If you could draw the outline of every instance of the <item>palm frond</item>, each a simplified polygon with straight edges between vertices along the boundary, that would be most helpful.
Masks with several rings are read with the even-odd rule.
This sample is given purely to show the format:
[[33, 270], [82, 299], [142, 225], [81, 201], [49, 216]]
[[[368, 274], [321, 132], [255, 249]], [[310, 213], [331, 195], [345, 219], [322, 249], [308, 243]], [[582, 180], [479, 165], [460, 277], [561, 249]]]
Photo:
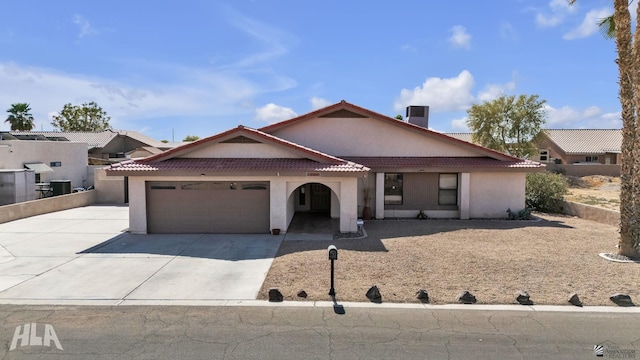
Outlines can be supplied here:
[[604, 37], [608, 39], [614, 39], [616, 34], [616, 29], [613, 15], [611, 15], [606, 17], [599, 20], [598, 23], [599, 30]]

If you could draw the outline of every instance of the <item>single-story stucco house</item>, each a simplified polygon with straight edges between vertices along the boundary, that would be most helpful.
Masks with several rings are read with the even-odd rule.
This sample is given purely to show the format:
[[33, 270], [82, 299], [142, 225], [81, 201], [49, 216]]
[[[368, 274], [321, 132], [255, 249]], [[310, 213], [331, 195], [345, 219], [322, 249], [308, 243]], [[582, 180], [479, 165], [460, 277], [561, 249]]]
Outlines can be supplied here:
[[343, 101], [292, 119], [257, 129], [242, 126], [141, 159], [110, 165], [106, 170], [107, 176], [129, 176], [130, 232], [135, 233], [269, 233], [273, 228], [285, 232], [296, 212], [323, 211], [338, 219], [341, 232], [357, 232], [357, 219], [371, 215], [377, 219], [392, 218], [415, 218], [420, 211], [432, 218], [502, 218], [507, 216], [507, 208], [516, 211], [525, 208], [525, 175], [530, 172], [543, 171], [544, 167], [538, 162], [523, 160], [444, 135], [428, 129], [428, 106], [419, 106], [407, 108], [407, 122], [382, 115], [367, 109]]

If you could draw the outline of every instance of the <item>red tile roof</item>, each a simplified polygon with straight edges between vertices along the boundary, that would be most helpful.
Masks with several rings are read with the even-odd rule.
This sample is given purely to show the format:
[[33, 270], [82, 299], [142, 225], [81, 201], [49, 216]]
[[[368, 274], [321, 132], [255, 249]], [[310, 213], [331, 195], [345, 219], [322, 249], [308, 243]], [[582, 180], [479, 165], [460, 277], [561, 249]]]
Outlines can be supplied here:
[[296, 158], [173, 158], [167, 160], [152, 162], [144, 161], [129, 161], [116, 164], [107, 169], [107, 172], [120, 172], [124, 171], [128, 172], [133, 171], [139, 172], [148, 171], [218, 171], [222, 172], [243, 171], [298, 171], [321, 172], [368, 172], [370, 169], [359, 164], [343, 160], [339, 163], [335, 164], [322, 163], [308, 159]]
[[345, 159], [372, 168], [391, 168], [414, 167], [434, 168], [439, 167], [489, 168], [540, 168], [545, 167], [540, 163], [528, 160], [503, 161], [487, 157], [345, 157]]

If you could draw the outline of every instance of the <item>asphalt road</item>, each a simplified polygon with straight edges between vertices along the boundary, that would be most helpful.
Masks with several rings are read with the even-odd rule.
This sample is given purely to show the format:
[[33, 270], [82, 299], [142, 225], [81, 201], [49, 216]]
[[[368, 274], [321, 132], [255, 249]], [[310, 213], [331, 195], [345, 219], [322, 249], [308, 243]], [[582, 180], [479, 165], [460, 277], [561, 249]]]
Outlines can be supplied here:
[[[0, 359], [532, 359], [595, 359], [594, 345], [603, 344], [604, 358], [640, 358], [640, 313], [614, 313], [420, 309], [408, 309], [365, 307], [293, 307], [277, 304], [272, 306], [201, 307], [187, 306], [122, 306], [112, 307], [90, 306], [28, 306], [0, 305]], [[36, 332], [24, 333], [25, 322]], [[59, 341], [61, 349], [56, 348], [54, 337]], [[45, 345], [34, 345], [38, 340]], [[14, 340], [14, 334], [23, 338]]]

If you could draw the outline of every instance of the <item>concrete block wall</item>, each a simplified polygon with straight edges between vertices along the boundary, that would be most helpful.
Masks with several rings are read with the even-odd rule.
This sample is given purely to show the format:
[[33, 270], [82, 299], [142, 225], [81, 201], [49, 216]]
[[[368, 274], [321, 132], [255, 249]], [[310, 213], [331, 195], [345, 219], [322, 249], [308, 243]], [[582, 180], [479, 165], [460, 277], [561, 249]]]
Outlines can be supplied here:
[[573, 202], [563, 201], [563, 214], [575, 216], [580, 218], [618, 227], [620, 223], [620, 212], [612, 210], [604, 209], [599, 207]]

